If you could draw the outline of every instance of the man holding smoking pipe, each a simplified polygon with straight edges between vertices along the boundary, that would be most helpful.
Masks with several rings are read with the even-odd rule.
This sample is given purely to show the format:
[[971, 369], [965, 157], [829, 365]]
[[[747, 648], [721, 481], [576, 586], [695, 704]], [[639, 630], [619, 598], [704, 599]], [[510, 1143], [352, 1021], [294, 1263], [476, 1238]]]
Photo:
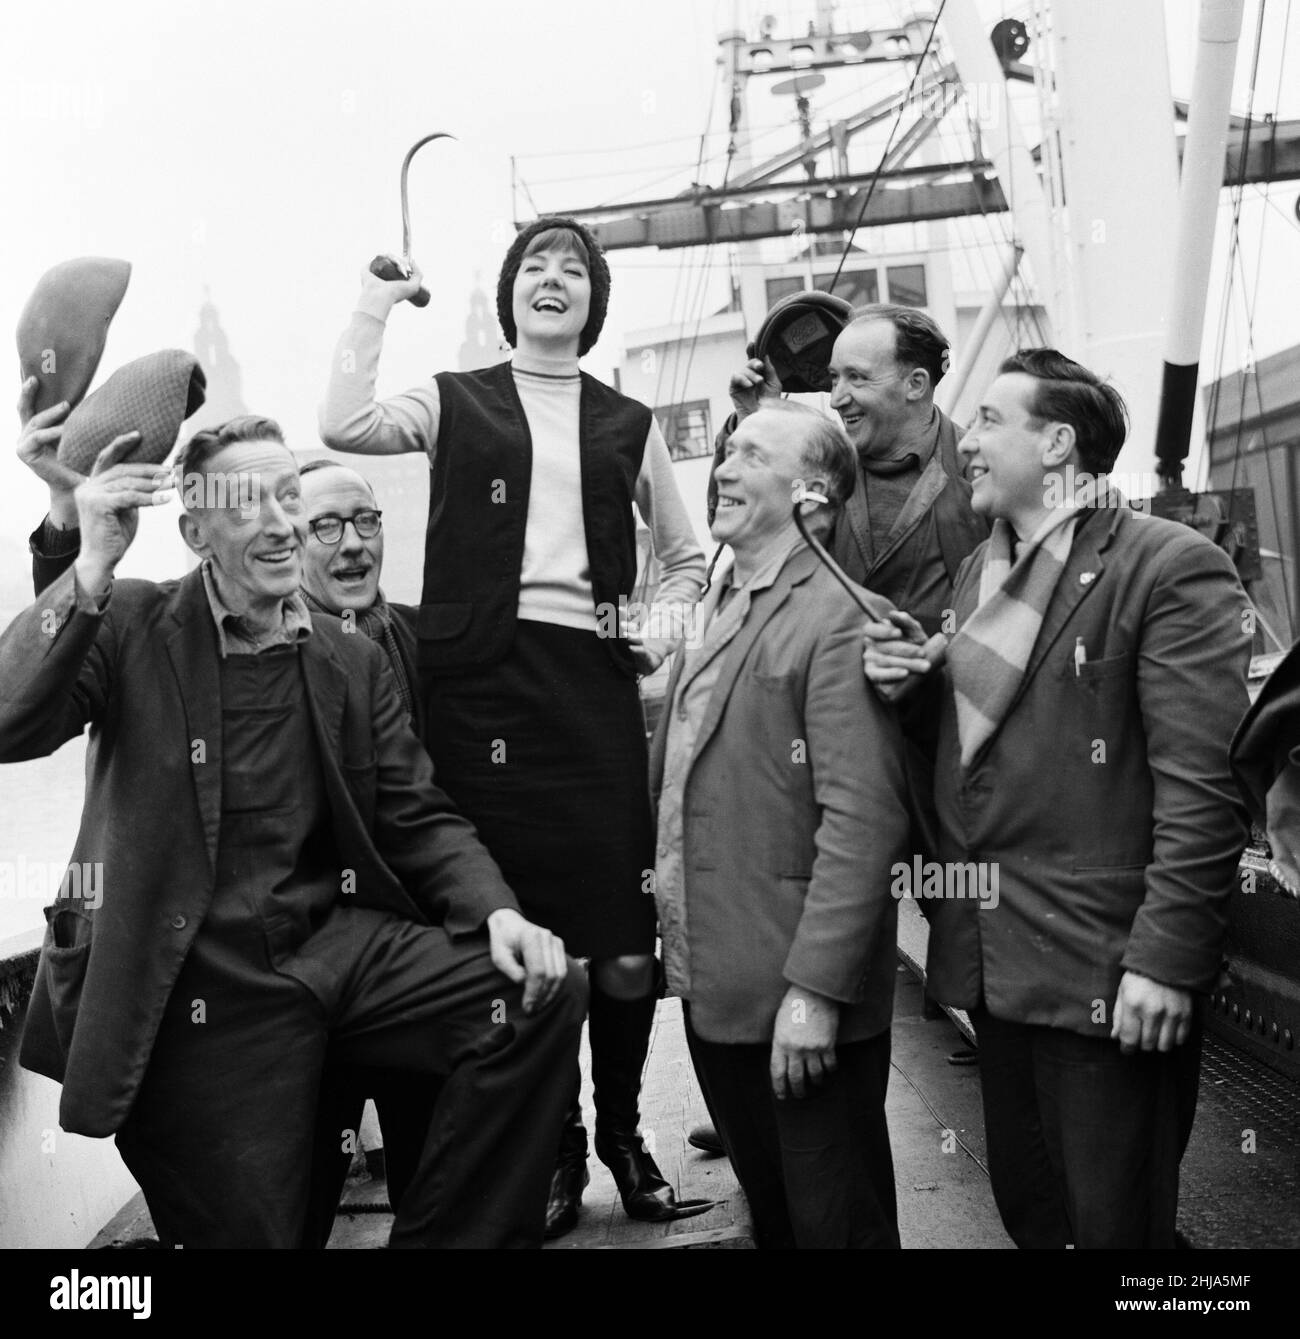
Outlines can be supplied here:
[[[931, 317], [921, 309], [876, 303], [856, 309], [832, 294], [812, 290], [788, 296], [773, 306], [750, 347], [750, 360], [732, 376], [728, 387], [735, 410], [717, 437], [714, 469], [725, 459], [729, 436], [752, 414], [787, 394], [825, 392], [857, 456], [852, 488], [833, 517], [825, 543], [849, 578], [915, 615], [928, 634], [937, 634], [951, 611], [952, 582], [962, 562], [987, 536], [987, 522], [971, 510], [970, 491], [956, 448], [961, 433], [933, 401], [936, 388], [949, 367], [949, 341]], [[906, 781], [914, 830], [912, 846], [932, 858], [935, 848], [930, 799], [932, 784], [929, 759], [910, 742], [906, 746]], [[715, 1130], [702, 1124], [688, 1134], [691, 1145], [714, 1153], [722, 1150]], [[712, 524], [718, 504], [718, 484], [710, 475], [707, 516]]]
[[[691, 1059], [750, 1207], [759, 1248], [898, 1248], [892, 1156], [884, 1112], [889, 1066], [897, 904], [890, 895], [890, 870], [908, 851], [901, 736], [891, 713], [875, 700], [860, 672], [861, 611], [802, 538], [792, 515], [792, 489], [810, 527], [821, 533], [853, 486], [854, 453], [837, 424], [805, 405], [780, 401], [749, 416], [731, 437], [716, 476], [720, 498], [711, 533], [734, 553], [734, 564], [716, 578], [700, 609], [701, 642], [679, 653], [651, 753], [651, 783], [659, 807], [655, 886], [668, 988], [683, 998]], [[883, 610], [887, 603], [859, 590], [858, 597]]]

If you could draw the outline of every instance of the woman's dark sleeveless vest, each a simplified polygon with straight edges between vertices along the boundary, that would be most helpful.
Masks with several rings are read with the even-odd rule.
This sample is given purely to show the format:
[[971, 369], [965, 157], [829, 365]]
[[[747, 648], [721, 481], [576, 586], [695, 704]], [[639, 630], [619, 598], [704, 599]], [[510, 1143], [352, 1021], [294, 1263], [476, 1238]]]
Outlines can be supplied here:
[[[506, 362], [478, 372], [437, 374], [441, 422], [431, 476], [423, 591], [418, 618], [419, 668], [429, 674], [461, 672], [494, 663], [509, 653], [515, 630], [531, 481], [532, 445], [526, 417], [515, 386], [511, 364]], [[620, 596], [630, 599], [637, 567], [633, 502], [652, 411], [581, 372], [580, 457], [583, 514], [596, 617], [601, 628], [615, 628]], [[633, 676], [636, 668], [624, 642], [612, 636], [606, 641], [616, 666]]]

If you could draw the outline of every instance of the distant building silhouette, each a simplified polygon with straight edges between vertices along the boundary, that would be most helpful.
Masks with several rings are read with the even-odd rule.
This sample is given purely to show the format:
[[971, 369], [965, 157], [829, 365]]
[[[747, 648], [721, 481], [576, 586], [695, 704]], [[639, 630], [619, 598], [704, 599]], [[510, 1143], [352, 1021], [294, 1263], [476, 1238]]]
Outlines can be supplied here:
[[216, 425], [249, 412], [242, 398], [242, 372], [230, 352], [229, 339], [221, 326], [217, 310], [205, 290], [205, 299], [199, 310], [199, 324], [194, 336], [194, 351], [206, 376], [206, 399], [204, 405], [185, 424], [182, 436], [186, 439], [198, 430]]
[[470, 296], [470, 313], [466, 321], [465, 338], [459, 350], [459, 371], [472, 371], [492, 366], [504, 360], [502, 335], [494, 315], [489, 307], [488, 298], [482, 287], [480, 274], [475, 272], [475, 285]]

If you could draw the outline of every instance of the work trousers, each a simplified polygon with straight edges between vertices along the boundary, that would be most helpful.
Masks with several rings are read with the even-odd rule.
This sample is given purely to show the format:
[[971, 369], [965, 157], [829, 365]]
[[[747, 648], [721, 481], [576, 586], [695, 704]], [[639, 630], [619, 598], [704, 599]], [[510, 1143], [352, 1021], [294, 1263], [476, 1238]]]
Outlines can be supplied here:
[[214, 946], [197, 939], [172, 994], [133, 1109], [117, 1136], [118, 1147], [144, 1193], [163, 1246], [200, 1247], [295, 1247], [302, 1238], [320, 1080], [326, 1049], [341, 1064], [375, 1065], [443, 1079], [419, 1162], [399, 1206], [388, 1245], [395, 1247], [535, 1247], [541, 1244], [550, 1176], [586, 1004], [586, 977], [572, 960], [561, 996], [531, 1018], [522, 1011], [522, 992], [491, 965], [485, 935], [453, 943], [443, 931], [375, 910], [339, 907], [295, 952], [276, 958], [263, 941], [236, 936]]
[[694, 1067], [719, 1133], [751, 1211], [756, 1245], [761, 1249], [899, 1248], [893, 1163], [885, 1115], [885, 1101], [890, 1065], [890, 1033], [836, 1047], [838, 1070], [800, 1098], [776, 1099], [769, 1074], [771, 1043], [715, 1043], [700, 1038], [690, 1024], [689, 1003], [684, 1008], [688, 1044]]
[[367, 1098], [373, 1099], [381, 1134], [385, 1185], [390, 1207], [396, 1209], [421, 1159], [425, 1139], [440, 1086], [439, 1077], [409, 1071], [342, 1065], [327, 1056], [320, 1088], [308, 1208], [302, 1244], [306, 1248], [324, 1248], [329, 1240], [352, 1160]]
[[1199, 1019], [1187, 1041], [1172, 1051], [1122, 1054], [1117, 1042], [1106, 1037], [1087, 1037], [1064, 1029], [1005, 1021], [980, 1008], [971, 1015], [977, 1037], [990, 1175], [995, 1199], [1008, 1234], [1020, 1248], [1173, 1248], [1175, 1240], [1179, 1164], [1190, 1135], [1195, 1112], [1201, 1044]]

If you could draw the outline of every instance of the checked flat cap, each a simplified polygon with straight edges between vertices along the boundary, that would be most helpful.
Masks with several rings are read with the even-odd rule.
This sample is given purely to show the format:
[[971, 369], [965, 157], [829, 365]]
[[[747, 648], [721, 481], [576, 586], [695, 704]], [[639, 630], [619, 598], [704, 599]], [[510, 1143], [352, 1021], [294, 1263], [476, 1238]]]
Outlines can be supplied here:
[[68, 416], [58, 451], [59, 462], [87, 476], [99, 453], [116, 437], [136, 430], [143, 439], [123, 460], [161, 464], [176, 443], [182, 423], [204, 403], [206, 378], [195, 356], [183, 350], [170, 349], [149, 354], [120, 368]]

